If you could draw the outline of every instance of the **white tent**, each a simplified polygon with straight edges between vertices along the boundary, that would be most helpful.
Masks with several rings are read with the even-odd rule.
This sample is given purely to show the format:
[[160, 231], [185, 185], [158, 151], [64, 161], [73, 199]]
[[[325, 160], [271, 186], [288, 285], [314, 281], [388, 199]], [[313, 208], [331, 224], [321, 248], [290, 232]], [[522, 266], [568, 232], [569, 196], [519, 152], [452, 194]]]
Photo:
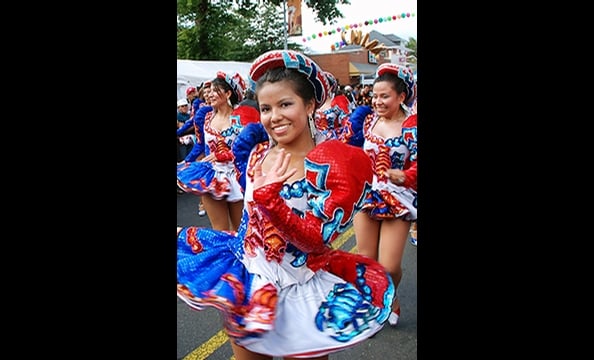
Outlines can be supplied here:
[[177, 99], [184, 98], [186, 88], [192, 86], [196, 87], [205, 81], [215, 79], [217, 71], [222, 71], [228, 74], [231, 74], [237, 71], [243, 78], [248, 86], [248, 82], [249, 70], [251, 66], [251, 62], [223, 61], [211, 61], [189, 60], [183, 60], [177, 59]]

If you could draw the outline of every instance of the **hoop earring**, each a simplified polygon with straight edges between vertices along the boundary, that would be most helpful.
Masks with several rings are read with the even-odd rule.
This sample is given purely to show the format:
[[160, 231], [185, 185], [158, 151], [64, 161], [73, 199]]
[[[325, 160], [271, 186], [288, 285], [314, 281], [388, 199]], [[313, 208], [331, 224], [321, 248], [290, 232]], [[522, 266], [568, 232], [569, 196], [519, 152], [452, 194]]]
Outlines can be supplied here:
[[233, 107], [233, 106], [230, 99], [231, 98], [227, 98], [227, 103], [232, 109]]
[[315, 125], [313, 114], [309, 114], [311, 115], [308, 115], [308, 120], [311, 136], [311, 137], [315, 142], [315, 136], [317, 131]]

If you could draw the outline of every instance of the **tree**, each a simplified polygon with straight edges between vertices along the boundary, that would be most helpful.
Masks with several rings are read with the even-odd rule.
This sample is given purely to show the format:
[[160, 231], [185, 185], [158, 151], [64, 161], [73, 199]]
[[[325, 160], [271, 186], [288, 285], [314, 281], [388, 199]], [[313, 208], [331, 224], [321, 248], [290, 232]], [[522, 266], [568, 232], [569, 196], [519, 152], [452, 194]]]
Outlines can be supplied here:
[[[182, 59], [205, 60], [223, 60], [250, 61], [266, 50], [284, 48], [284, 30], [282, 8], [283, 0], [177, 0], [177, 58]], [[335, 7], [339, 4], [350, 4], [350, 0], [305, 0], [306, 6], [311, 8], [317, 20], [324, 24], [332, 23], [335, 19], [344, 17], [342, 13]], [[299, 45], [289, 43], [289, 48], [300, 49]]]
[[[344, 17], [344, 15], [338, 10], [337, 5], [340, 4], [345, 4], [350, 5], [350, 0], [305, 0], [306, 6], [313, 10], [316, 20], [320, 21], [323, 25], [332, 24], [335, 19]], [[284, 0], [263, 0], [268, 1], [276, 5], [282, 5]]]
[[417, 61], [417, 42], [415, 38], [410, 37], [408, 41], [405, 45], [405, 47], [412, 50], [407, 55], [407, 61], [416, 65]]
[[[272, 4], [266, 4], [263, 8], [258, 11], [249, 18], [249, 26], [243, 32], [243, 36], [247, 35], [246, 44], [241, 54], [239, 54], [241, 61], [251, 61], [261, 54], [269, 50], [276, 49], [282, 49], [284, 46], [284, 29], [283, 18], [279, 16], [278, 7]], [[296, 44], [288, 44], [289, 48], [299, 50], [300, 46]]]
[[416, 58], [417, 54], [417, 42], [415, 38], [410, 37], [405, 45], [408, 49], [410, 49], [413, 51], [408, 55], [414, 55]]

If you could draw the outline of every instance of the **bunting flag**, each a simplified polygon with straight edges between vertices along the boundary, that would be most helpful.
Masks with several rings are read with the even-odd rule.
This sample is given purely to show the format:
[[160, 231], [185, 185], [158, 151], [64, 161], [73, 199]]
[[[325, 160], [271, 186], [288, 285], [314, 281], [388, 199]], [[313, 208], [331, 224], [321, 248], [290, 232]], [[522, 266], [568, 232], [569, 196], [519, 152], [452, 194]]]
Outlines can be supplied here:
[[288, 36], [302, 36], [302, 19], [301, 4], [301, 0], [287, 0], [286, 16], [287, 22]]
[[[311, 36], [303, 37], [302, 40], [304, 43], [310, 41], [321, 38], [325, 36], [329, 36], [337, 34], [341, 34], [342, 32], [373, 25], [381, 24], [385, 22], [394, 21], [401, 19], [405, 19], [417, 16], [415, 12], [404, 12], [397, 14], [363, 21], [358, 23], [344, 24], [334, 29], [326, 29], [317, 33], [312, 34]], [[338, 48], [346, 45], [345, 41], [340, 41], [333, 45], [333, 47]]]

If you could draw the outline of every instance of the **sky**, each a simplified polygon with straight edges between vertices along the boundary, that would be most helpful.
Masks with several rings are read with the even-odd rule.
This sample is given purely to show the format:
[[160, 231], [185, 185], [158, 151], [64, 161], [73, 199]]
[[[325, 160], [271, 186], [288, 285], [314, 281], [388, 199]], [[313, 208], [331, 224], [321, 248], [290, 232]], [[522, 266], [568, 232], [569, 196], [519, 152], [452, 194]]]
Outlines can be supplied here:
[[[363, 26], [356, 28], [364, 33], [375, 30], [383, 34], [393, 34], [406, 40], [411, 37], [417, 39], [417, 0], [350, 0], [351, 4], [347, 5], [340, 4], [338, 7], [344, 16], [332, 25], [325, 25], [314, 21], [314, 17], [312, 12], [302, 0], [302, 22], [303, 32], [302, 36], [289, 37], [288, 42], [294, 42], [310, 48], [312, 52], [331, 52], [331, 46], [341, 41], [340, 33], [336, 32], [318, 37], [319, 33], [327, 32], [353, 24], [363, 24]], [[373, 20], [400, 15], [409, 12], [410, 16], [371, 25], [364, 25], [365, 20]], [[316, 35], [315, 39], [311, 35]]]

